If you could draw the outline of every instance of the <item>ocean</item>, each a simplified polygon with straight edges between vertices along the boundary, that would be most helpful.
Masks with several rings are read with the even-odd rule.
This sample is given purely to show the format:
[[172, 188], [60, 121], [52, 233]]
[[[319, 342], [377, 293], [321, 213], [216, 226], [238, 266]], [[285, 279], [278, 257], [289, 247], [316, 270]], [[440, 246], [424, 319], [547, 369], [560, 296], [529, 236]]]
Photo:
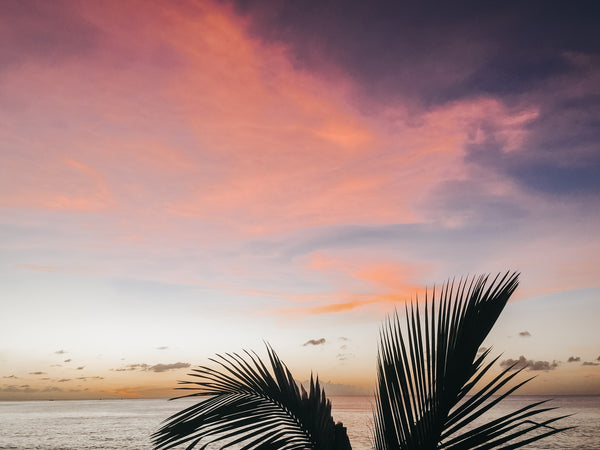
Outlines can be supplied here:
[[[157, 399], [92, 400], [0, 402], [0, 449], [78, 449], [82, 450], [137, 449], [151, 449], [150, 434], [157, 430], [163, 420], [192, 403], [187, 399], [172, 401]], [[577, 426], [575, 428], [529, 445], [527, 449], [600, 449], [600, 396], [557, 396], [549, 404], [561, 408], [547, 416], [574, 414], [558, 423], [563, 426]], [[334, 420], [343, 422], [347, 429], [354, 450], [371, 449], [370, 437], [372, 425], [372, 397], [332, 397]], [[514, 396], [503, 401], [495, 415], [518, 409], [542, 397]]]

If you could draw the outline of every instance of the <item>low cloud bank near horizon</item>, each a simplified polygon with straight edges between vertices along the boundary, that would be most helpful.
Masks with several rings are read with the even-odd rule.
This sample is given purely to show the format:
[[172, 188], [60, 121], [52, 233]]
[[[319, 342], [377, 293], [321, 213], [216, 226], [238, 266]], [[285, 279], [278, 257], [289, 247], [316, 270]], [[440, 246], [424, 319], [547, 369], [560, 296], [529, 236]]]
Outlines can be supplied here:
[[144, 363], [130, 364], [122, 368], [110, 369], [113, 371], [119, 372], [140, 370], [138, 371], [149, 371], [159, 373], [165, 372], [167, 371], [185, 368], [189, 368], [191, 365], [190, 363], [179, 362], [167, 364], [161, 363], [152, 366]]
[[162, 372], [190, 367], [189, 363], [176, 362], [178, 363], [168, 364], [157, 364], [148, 368], [147, 370], [159, 373]]
[[558, 367], [558, 363], [555, 361], [541, 361], [529, 360], [522, 355], [521, 355], [518, 360], [513, 359], [509, 359], [501, 361], [500, 364], [501, 367], [506, 368], [513, 366], [511, 370], [528, 369], [534, 371], [545, 371], [552, 370]]

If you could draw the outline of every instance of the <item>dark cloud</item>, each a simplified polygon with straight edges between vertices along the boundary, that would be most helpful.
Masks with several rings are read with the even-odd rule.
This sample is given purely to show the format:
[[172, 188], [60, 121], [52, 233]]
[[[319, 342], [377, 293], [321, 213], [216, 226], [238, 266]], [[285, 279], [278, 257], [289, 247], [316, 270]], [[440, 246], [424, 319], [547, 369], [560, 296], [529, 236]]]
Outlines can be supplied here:
[[[394, 103], [423, 112], [459, 100], [493, 98], [516, 114], [529, 108], [536, 113], [519, 126], [526, 132], [516, 148], [508, 148], [506, 123], [494, 124], [486, 118], [476, 125], [484, 137], [482, 141], [467, 148], [466, 160], [508, 177], [527, 190], [540, 195], [575, 195], [596, 196], [600, 189], [600, 151], [600, 85], [597, 81], [600, 70], [600, 3], [592, 1], [547, 3], [538, 0], [518, 3], [486, 2], [436, 3], [434, 8], [429, 2], [321, 2], [315, 1], [289, 2], [241, 0], [234, 2], [238, 11], [247, 17], [251, 34], [267, 42], [282, 41], [296, 66], [334, 78], [338, 73], [353, 79], [358, 106], [366, 112]], [[511, 214], [524, 214], [501, 197], [488, 199], [482, 206], [495, 217], [503, 217], [504, 208]]]
[[309, 345], [316, 346], [325, 344], [326, 341], [325, 338], [322, 338], [318, 339], [311, 339], [305, 342], [302, 346], [307, 346]]
[[578, 362], [582, 359], [579, 357], [570, 356], [567, 361], [568, 363], [573, 362]]
[[119, 372], [126, 371], [136, 371], [134, 370], [143, 371], [150, 371], [159, 373], [178, 369], [191, 367], [189, 363], [178, 362], [171, 364], [163, 364], [161, 363], [151, 366], [145, 363], [131, 364], [128, 365], [123, 368], [111, 369], [111, 370]]
[[157, 350], [164, 350], [168, 349], [168, 346], [160, 346], [162, 347], [157, 347]]
[[77, 370], [82, 370], [86, 367], [84, 366], [80, 366], [75, 369]]
[[143, 363], [140, 363], [136, 364], [130, 364], [126, 366], [123, 368], [111, 369], [111, 370], [120, 372], [123, 371], [145, 370], [149, 367], [149, 365], [144, 363]]
[[17, 379], [18, 377], [14, 375], [11, 375], [7, 376], [3, 376], [3, 378], [8, 378], [8, 379], [12, 378], [13, 379]]
[[518, 335], [521, 337], [529, 337], [532, 335], [527, 331], [523, 331], [518, 333]]
[[62, 392], [62, 389], [58, 387], [54, 386], [48, 386], [41, 391], [44, 392]]
[[64, 364], [65, 363], [71, 362], [71, 359], [68, 359], [64, 360]]
[[524, 105], [534, 105], [537, 116], [522, 126], [526, 133], [518, 148], [508, 149], [504, 128], [486, 124], [479, 124], [486, 138], [481, 142], [467, 147], [466, 161], [471, 162], [507, 176], [515, 181], [523, 188], [533, 193], [551, 196], [563, 195], [596, 196], [600, 189], [600, 177], [596, 176], [600, 169], [600, 153], [598, 149], [600, 137], [600, 86], [584, 80], [597, 78], [600, 74], [600, 56], [592, 68], [582, 68], [583, 73], [579, 76], [579, 92], [574, 92], [573, 84], [576, 80], [564, 80], [546, 88], [540, 88], [523, 97], [520, 101]]
[[340, 353], [336, 355], [336, 359], [340, 361], [345, 361], [349, 359], [351, 359], [355, 357], [355, 355], [351, 353]]
[[63, 354], [67, 353], [66, 351], [61, 349], [61, 350], [56, 351], [55, 354]]
[[156, 372], [160, 373], [161, 372], [191, 367], [189, 363], [176, 362], [178, 363], [168, 364], [156, 364], [146, 369], [149, 371]]
[[37, 371], [35, 372], [29, 372], [30, 375], [41, 375], [46, 374], [45, 372]]
[[72, 379], [65, 378], [63, 378], [56, 381], [61, 382], [67, 382], [71, 380]]
[[591, 362], [587, 361], [582, 363], [583, 366], [596, 366], [600, 365], [600, 363], [595, 362]]
[[89, 379], [97, 379], [101, 380], [105, 378], [104, 377], [98, 376], [90, 376], [86, 377], [78, 377], [77, 380], [87, 381]]
[[546, 371], [555, 369], [559, 364], [555, 361], [550, 362], [548, 361], [538, 361], [530, 360], [526, 359], [522, 354], [518, 360], [510, 359], [505, 360], [499, 363], [502, 368], [507, 368], [514, 365], [511, 370], [518, 370], [524, 368], [535, 371]]
[[579, 165], [570, 167], [565, 166], [558, 162], [554, 163], [548, 162], [532, 163], [513, 167], [509, 174], [528, 187], [535, 191], [551, 194], [562, 194], [595, 193], [600, 192], [600, 179], [597, 175], [600, 171], [600, 164], [596, 161], [591, 165], [587, 166]]
[[5, 385], [4, 387], [0, 388], [0, 392], [13, 393], [34, 393], [39, 391], [40, 390], [36, 389], [29, 387], [29, 385], [24, 385], [19, 387], [15, 385]]
[[282, 41], [290, 51], [295, 65], [312, 70], [337, 71], [353, 78], [366, 97], [386, 102], [396, 101], [399, 96], [430, 105], [481, 95], [512, 96], [527, 92], [550, 79], [569, 75], [575, 70], [562, 55], [566, 53], [597, 54], [600, 50], [600, 8], [597, 2], [552, 2], [532, 1], [514, 3], [469, 1], [460, 3], [375, 1], [371, 2], [312, 1], [294, 2], [240, 0], [235, 2], [239, 11], [249, 18], [252, 34], [269, 42]]

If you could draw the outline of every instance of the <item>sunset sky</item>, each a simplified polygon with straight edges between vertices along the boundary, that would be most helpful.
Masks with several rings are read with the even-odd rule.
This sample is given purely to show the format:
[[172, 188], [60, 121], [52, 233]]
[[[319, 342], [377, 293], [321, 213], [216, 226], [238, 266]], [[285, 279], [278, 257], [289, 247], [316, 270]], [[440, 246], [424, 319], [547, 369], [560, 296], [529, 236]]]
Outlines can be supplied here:
[[2, 1], [0, 12], [0, 399], [147, 397], [172, 395], [177, 380], [216, 353], [253, 349], [265, 356], [263, 340], [270, 343], [301, 382], [316, 371], [332, 393], [370, 393], [373, 387], [379, 325], [386, 315], [423, 290], [453, 277], [517, 270], [522, 284], [486, 343], [505, 361], [523, 359], [537, 378], [521, 392], [541, 394], [600, 394], [600, 6], [599, 2], [429, 2], [255, 1]]

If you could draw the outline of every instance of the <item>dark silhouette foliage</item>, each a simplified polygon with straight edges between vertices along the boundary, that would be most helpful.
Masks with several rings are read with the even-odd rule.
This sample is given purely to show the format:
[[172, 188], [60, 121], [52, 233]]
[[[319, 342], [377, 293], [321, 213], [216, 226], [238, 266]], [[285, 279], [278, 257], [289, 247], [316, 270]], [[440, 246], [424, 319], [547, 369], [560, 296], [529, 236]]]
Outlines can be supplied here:
[[[518, 273], [507, 273], [489, 282], [489, 275], [444, 284], [439, 292], [427, 293], [423, 303], [416, 300], [405, 306], [403, 319], [396, 313], [385, 322], [381, 329], [377, 366], [378, 381], [374, 414], [373, 446], [376, 450], [491, 449], [515, 449], [567, 429], [549, 425], [565, 416], [535, 422], [533, 417], [555, 408], [543, 407], [544, 401], [536, 402], [511, 413], [486, 421], [482, 420], [484, 414], [532, 378], [516, 383], [514, 379], [523, 369], [514, 372], [512, 365], [486, 383], [481, 382], [499, 357], [485, 363], [491, 349], [477, 353], [518, 284]], [[290, 371], [267, 344], [271, 372], [255, 353], [227, 354], [212, 360], [220, 369], [200, 367], [189, 374], [199, 380], [179, 382], [189, 386], [179, 389], [193, 389], [199, 391], [184, 397], [202, 396], [208, 398], [172, 416], [152, 437], [156, 449], [167, 449], [182, 444], [203, 449], [212, 443], [221, 443], [224, 449], [238, 444], [243, 449], [298, 449], [343, 450], [352, 448], [343, 424], [335, 424], [331, 414], [331, 405], [318, 381], [311, 376], [309, 392], [295, 382]]]
[[345, 429], [341, 424], [335, 424], [331, 416], [331, 404], [320, 387], [318, 379], [314, 380], [311, 375], [309, 393], [295, 382], [290, 372], [271, 347], [267, 345], [272, 374], [257, 355], [246, 351], [245, 358], [236, 353], [211, 359], [221, 370], [201, 366], [190, 375], [200, 380], [180, 382], [194, 387], [183, 388], [201, 391], [187, 396], [204, 396], [209, 398], [170, 417], [168, 422], [152, 436], [157, 449], [167, 449], [185, 443], [190, 449], [197, 445], [203, 449], [210, 443], [224, 441], [222, 449], [237, 444], [243, 444], [243, 449], [291, 449], [345, 450], [351, 448]]
[[396, 314], [382, 326], [378, 359], [378, 387], [376, 399], [374, 442], [376, 449], [468, 449], [517, 448], [563, 430], [548, 425], [563, 417], [558, 417], [538, 423], [532, 421], [531, 417], [555, 408], [538, 408], [545, 402], [537, 402], [502, 417], [473, 428], [472, 423], [532, 378], [527, 379], [515, 385], [510, 384], [522, 370], [511, 372], [512, 365], [483, 386], [477, 385], [498, 359], [483, 363], [492, 349], [488, 349], [478, 356], [478, 350], [518, 285], [518, 273], [507, 273], [502, 277], [498, 276], [488, 284], [488, 276], [445, 283], [438, 295], [434, 289], [430, 299], [428, 292], [422, 307], [417, 300], [406, 306], [404, 321]]

